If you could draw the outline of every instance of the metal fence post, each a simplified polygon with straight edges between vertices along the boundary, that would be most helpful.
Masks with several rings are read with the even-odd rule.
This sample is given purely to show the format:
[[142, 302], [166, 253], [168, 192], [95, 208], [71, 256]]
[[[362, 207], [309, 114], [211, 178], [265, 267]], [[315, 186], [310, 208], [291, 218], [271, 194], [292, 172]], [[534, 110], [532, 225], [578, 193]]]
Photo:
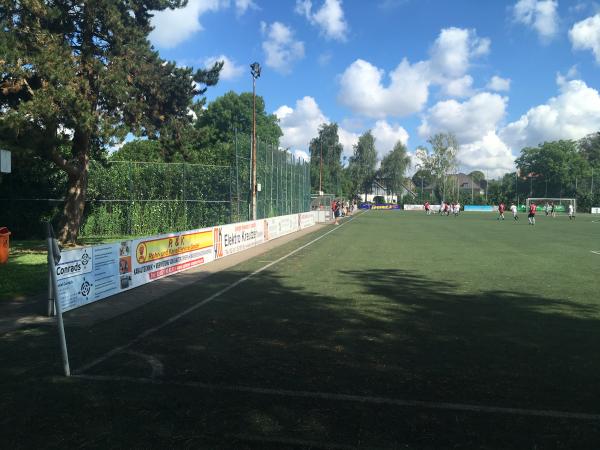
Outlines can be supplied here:
[[61, 255], [53, 231], [52, 226], [49, 221], [47, 224], [47, 233], [48, 257], [50, 277], [52, 281], [52, 287], [55, 299], [55, 305], [57, 316], [57, 321], [64, 374], [68, 377], [70, 376], [70, 371], [68, 353], [61, 306], [57, 286], [56, 270], [55, 265], [60, 261]]

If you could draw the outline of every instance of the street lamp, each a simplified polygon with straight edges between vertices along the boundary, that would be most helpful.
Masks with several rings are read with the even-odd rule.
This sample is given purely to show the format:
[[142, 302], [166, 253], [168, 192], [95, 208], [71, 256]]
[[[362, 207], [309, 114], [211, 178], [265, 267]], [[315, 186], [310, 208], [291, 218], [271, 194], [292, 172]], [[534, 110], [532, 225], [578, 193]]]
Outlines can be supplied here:
[[252, 211], [252, 220], [256, 220], [257, 206], [257, 194], [256, 190], [257, 186], [256, 179], [256, 156], [257, 152], [256, 145], [256, 91], [255, 87], [257, 78], [260, 77], [261, 72], [261, 68], [258, 62], [255, 62], [250, 65], [252, 78], [253, 78], [253, 119], [252, 142], [252, 156], [251, 160], [252, 172], [252, 195], [251, 199]]

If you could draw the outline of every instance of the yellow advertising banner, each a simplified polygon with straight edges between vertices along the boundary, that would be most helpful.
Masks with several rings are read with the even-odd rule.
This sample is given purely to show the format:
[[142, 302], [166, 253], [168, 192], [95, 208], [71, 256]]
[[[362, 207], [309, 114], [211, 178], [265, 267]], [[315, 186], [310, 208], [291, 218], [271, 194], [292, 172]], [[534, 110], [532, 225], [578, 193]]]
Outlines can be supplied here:
[[213, 230], [204, 231], [185, 234], [179, 234], [174, 236], [144, 241], [141, 241], [136, 248], [136, 258], [138, 263], [142, 264], [172, 256], [186, 253], [202, 249], [213, 246]]

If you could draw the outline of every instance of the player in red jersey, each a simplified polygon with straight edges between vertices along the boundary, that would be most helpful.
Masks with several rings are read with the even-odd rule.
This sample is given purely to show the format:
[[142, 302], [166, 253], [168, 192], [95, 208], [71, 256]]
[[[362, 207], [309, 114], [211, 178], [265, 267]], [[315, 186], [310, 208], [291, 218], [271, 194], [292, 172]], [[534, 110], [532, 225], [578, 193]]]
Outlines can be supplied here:
[[425, 211], [426, 211], [426, 215], [430, 215], [430, 204], [427, 200], [424, 205]]
[[535, 203], [531, 203], [529, 207], [528, 221], [531, 226], [535, 225], [535, 219], [536, 207]]
[[497, 220], [501, 220], [499, 219], [505, 220], [504, 213], [506, 208], [504, 203], [502, 202], [501, 201], [498, 208], [499, 214]]

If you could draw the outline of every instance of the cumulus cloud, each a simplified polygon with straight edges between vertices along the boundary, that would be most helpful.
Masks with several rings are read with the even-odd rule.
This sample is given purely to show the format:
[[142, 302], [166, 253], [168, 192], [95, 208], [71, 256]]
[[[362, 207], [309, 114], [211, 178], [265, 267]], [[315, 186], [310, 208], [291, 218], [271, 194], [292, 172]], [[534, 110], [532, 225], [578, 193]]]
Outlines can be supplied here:
[[[323, 113], [313, 97], [306, 96], [296, 102], [294, 107], [284, 105], [278, 108], [275, 113], [279, 120], [279, 124], [284, 134], [280, 141], [282, 146], [303, 151], [307, 150], [311, 139], [318, 135], [319, 126], [324, 123], [331, 123], [330, 119]], [[406, 130], [398, 124], [390, 124], [384, 120], [379, 120], [371, 130], [376, 140], [375, 145], [379, 158], [389, 152], [398, 141], [407, 144], [409, 136]], [[359, 134], [340, 125], [337, 130], [340, 142], [344, 148], [343, 153], [346, 157], [352, 156], [353, 146], [358, 142]]]
[[520, 0], [513, 6], [513, 16], [515, 21], [524, 25], [531, 26], [537, 32], [539, 37], [544, 41], [549, 40], [555, 36], [558, 30], [558, 0]]
[[409, 135], [407, 131], [401, 126], [397, 124], [390, 124], [384, 120], [378, 120], [372, 129], [372, 133], [376, 140], [375, 142], [375, 146], [378, 152], [380, 159], [386, 154], [393, 149], [398, 141], [402, 142], [405, 146], [408, 143]]
[[236, 64], [233, 60], [224, 55], [223, 55], [206, 58], [204, 61], [204, 66], [208, 68], [212, 67], [216, 62], [223, 61], [224, 64], [219, 76], [219, 80], [227, 81], [237, 79], [242, 75], [244, 71], [244, 67]]
[[350, 108], [356, 113], [375, 118], [390, 116], [402, 117], [421, 111], [428, 101], [430, 85], [440, 85], [443, 93], [452, 97], [464, 97], [472, 94], [473, 78], [467, 74], [473, 59], [488, 54], [490, 47], [490, 40], [486, 38], [479, 38], [474, 30], [454, 28], [442, 29], [432, 48], [431, 47], [431, 59], [411, 64], [405, 57], [396, 68], [389, 73], [389, 83], [385, 78], [385, 71], [362, 59], [358, 59], [345, 69], [340, 78], [339, 102]]
[[348, 29], [348, 25], [345, 19], [341, 0], [325, 0], [321, 7], [313, 13], [311, 0], [297, 0], [295, 9], [296, 13], [304, 16], [314, 25], [318, 26], [322, 34], [327, 38], [342, 41], [346, 40]]
[[294, 62], [304, 57], [304, 42], [295, 40], [292, 29], [279, 22], [275, 22], [269, 25], [261, 21], [261, 30], [266, 39], [262, 42], [262, 47], [265, 53], [266, 59], [265, 64], [281, 73], [290, 73]]
[[479, 38], [474, 30], [456, 28], [452, 28], [442, 29], [431, 50], [431, 65], [434, 73], [444, 77], [453, 78], [461, 78], [468, 70], [470, 65], [471, 59], [485, 55], [489, 53], [491, 42], [488, 38]]
[[243, 15], [247, 10], [252, 9], [259, 9], [257, 5], [255, 4], [253, 0], [235, 0], [235, 2], [236, 14], [239, 16]]
[[559, 88], [559, 95], [549, 99], [547, 103], [533, 107], [516, 121], [509, 124], [503, 129], [500, 135], [504, 142], [516, 149], [520, 149], [526, 146], [535, 146], [546, 141], [561, 139], [578, 139], [590, 133], [597, 131], [600, 123], [600, 94], [597, 90], [590, 87], [582, 80], [575, 80], [567, 81], [563, 78], [558, 78]]
[[503, 78], [498, 76], [493, 76], [489, 82], [487, 86], [488, 89], [499, 92], [504, 91], [510, 91], [511, 80], [507, 78]]
[[355, 112], [374, 118], [382, 118], [388, 115], [397, 116], [406, 116], [420, 111], [427, 101], [430, 81], [427, 72], [427, 65], [423, 62], [412, 65], [405, 58], [390, 74], [390, 83], [386, 86], [383, 82], [384, 71], [364, 60], [358, 59], [345, 70], [340, 79], [340, 91], [337, 99]]
[[451, 132], [455, 134], [461, 144], [474, 142], [491, 131], [495, 131], [498, 124], [504, 117], [506, 108], [507, 98], [494, 93], [483, 92], [477, 94], [462, 103], [453, 99], [439, 102], [429, 109], [419, 129], [421, 137], [427, 137], [438, 132]]
[[419, 133], [424, 139], [438, 132], [451, 132], [456, 135], [461, 147], [458, 158], [462, 167], [473, 169], [482, 169], [501, 172], [512, 169], [514, 158], [509, 148], [500, 138], [497, 133], [498, 127], [505, 115], [507, 98], [495, 93], [483, 92], [475, 95], [463, 102], [459, 102], [453, 99], [439, 102], [428, 110], [419, 129]]
[[203, 29], [200, 23], [200, 17], [207, 12], [214, 12], [219, 10], [228, 6], [227, 0], [189, 0], [185, 7], [171, 10], [169, 9], [155, 12], [151, 22], [154, 28], [149, 37], [151, 42], [155, 45], [161, 48], [172, 48], [176, 46], [187, 39], [193, 34]]
[[598, 64], [600, 64], [600, 13], [581, 21], [573, 25], [573, 26], [569, 32], [569, 36], [574, 50], [588, 50], [592, 51]]

